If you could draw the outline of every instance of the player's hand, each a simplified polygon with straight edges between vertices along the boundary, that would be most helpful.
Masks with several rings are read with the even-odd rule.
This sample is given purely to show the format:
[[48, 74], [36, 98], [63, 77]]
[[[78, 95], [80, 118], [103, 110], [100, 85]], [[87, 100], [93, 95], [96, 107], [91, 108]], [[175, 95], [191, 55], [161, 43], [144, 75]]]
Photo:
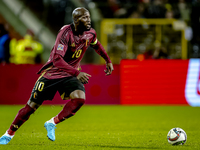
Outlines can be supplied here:
[[107, 74], [105, 75], [110, 75], [114, 69], [113, 66], [113, 64], [111, 63], [107, 63], [106, 66], [106, 70], [103, 71]]
[[92, 76], [84, 72], [80, 72], [77, 77], [78, 81], [79, 80], [84, 84], [88, 83], [89, 77], [90, 77]]

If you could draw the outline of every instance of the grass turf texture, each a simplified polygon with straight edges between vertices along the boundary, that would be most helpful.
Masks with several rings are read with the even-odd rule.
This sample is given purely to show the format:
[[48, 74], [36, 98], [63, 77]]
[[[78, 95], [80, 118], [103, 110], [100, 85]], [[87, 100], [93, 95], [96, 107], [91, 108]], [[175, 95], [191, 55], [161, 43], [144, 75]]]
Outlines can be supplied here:
[[[32, 150], [36, 149], [41, 150], [61, 149], [74, 150], [81, 150], [88, 149], [86, 150], [128, 149], [137, 149], [141, 150], [146, 149], [164, 149], [169, 150], [178, 149], [189, 150], [200, 149], [200, 144], [199, 140], [200, 132], [199, 127], [200, 121], [199, 117], [200, 111], [200, 107], [178, 106], [118, 106], [120, 105], [95, 106], [85, 105], [79, 110], [75, 116], [57, 125], [56, 134], [56, 141], [52, 142], [46, 136], [46, 131], [44, 127], [44, 123], [59, 112], [62, 108], [62, 106], [46, 106], [44, 105], [39, 108], [21, 128], [17, 131], [15, 136], [8, 145], [0, 145], [0, 149], [5, 150]], [[14, 106], [0, 105], [0, 135], [4, 134], [12, 122], [17, 112], [23, 106]], [[185, 145], [181, 146], [172, 146], [167, 143], [167, 132], [174, 127], [179, 127], [186, 131], [188, 139]]]

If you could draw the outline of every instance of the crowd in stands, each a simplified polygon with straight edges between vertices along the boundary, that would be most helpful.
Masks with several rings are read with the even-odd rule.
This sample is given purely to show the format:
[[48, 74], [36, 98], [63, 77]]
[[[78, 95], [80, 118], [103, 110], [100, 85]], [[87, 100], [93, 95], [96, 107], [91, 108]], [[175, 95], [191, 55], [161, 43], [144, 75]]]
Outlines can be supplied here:
[[[160, 18], [166, 18], [171, 19], [173, 18], [182, 21], [186, 22], [185, 23], [188, 27], [186, 33], [186, 37], [190, 42], [189, 47], [190, 45], [189, 57], [198, 58], [200, 58], [200, 10], [200, 0], [133, 0], [135, 1], [129, 0], [92, 0], [97, 3], [98, 7], [101, 11], [102, 14], [104, 18]], [[145, 58], [170, 58], [167, 54], [166, 47], [160, 46], [162, 47], [156, 48], [155, 48], [154, 52], [148, 50], [144, 53]]]
[[100, 10], [104, 10], [102, 12], [104, 18], [155, 18], [173, 18], [182, 19], [189, 22], [191, 10], [193, 3], [195, 3], [195, 0], [144, 0], [133, 0], [135, 1], [129, 0], [101, 0], [103, 1], [96, 0], [92, 0], [97, 3], [100, 9]]
[[[187, 25], [191, 27], [193, 35], [190, 42], [193, 47], [194, 45], [198, 53], [195, 57], [200, 57], [200, 10], [200, 0], [79, 0], [83, 7], [89, 8], [91, 3], [93, 2], [103, 18], [169, 18], [173, 18], [178, 19], [184, 21]], [[34, 34], [29, 31], [24, 37], [23, 39], [19, 40], [10, 38], [8, 33], [2, 24], [0, 26], [0, 62], [12, 63], [21, 64], [26, 63], [33, 64], [42, 62], [41, 56], [43, 51], [42, 45], [34, 39]], [[66, 24], [71, 23], [71, 11], [76, 7], [72, 1], [73, 0], [22, 0], [27, 7], [30, 7], [43, 22], [52, 29], [55, 34], [59, 30], [62, 25]], [[164, 58], [167, 58], [165, 48], [160, 48], [160, 51], [162, 51]], [[152, 54], [153, 58], [159, 58], [158, 50]], [[25, 61], [19, 61], [21, 56], [21, 58], [27, 57], [27, 59], [22, 59]], [[31, 60], [28, 62], [24, 60]], [[33, 57], [30, 59], [28, 58]]]

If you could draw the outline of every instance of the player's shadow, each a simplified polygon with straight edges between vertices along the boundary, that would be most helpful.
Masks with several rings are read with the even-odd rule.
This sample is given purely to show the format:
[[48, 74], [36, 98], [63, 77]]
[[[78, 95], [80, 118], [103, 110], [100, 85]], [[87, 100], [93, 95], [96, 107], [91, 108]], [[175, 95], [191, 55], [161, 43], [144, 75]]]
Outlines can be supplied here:
[[[142, 147], [138, 146], [129, 146], [113, 145], [103, 145], [87, 144], [52, 144], [52, 145], [67, 146], [65, 147], [72, 146], [83, 147], [88, 148], [92, 148], [93, 146], [94, 150], [96, 148], [107, 148], [116, 149], [114, 148], [119, 149], [161, 149], [157, 147], [144, 147], [140, 146]], [[44, 142], [37, 144], [29, 144], [31, 143], [27, 144], [30, 146], [31, 145], [39, 145], [44, 146]], [[18, 145], [25, 145], [23, 144], [15, 144]]]
[[126, 146], [114, 145], [116, 146], [112, 145], [100, 145], [86, 144], [88, 145], [84, 144], [70, 144], [68, 145], [78, 146], [93, 147], [109, 148], [114, 148], [129, 149], [161, 149], [157, 147], [146, 147], [132, 146]]

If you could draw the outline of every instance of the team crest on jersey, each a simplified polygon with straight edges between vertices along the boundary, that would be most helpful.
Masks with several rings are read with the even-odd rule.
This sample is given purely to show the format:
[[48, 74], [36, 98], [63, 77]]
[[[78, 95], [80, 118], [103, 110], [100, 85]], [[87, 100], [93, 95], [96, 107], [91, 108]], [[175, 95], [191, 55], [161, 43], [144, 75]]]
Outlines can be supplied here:
[[36, 99], [37, 95], [36, 91], [35, 93], [34, 91], [33, 98]]
[[64, 46], [65, 45], [59, 44], [57, 48], [57, 50], [63, 50]]

